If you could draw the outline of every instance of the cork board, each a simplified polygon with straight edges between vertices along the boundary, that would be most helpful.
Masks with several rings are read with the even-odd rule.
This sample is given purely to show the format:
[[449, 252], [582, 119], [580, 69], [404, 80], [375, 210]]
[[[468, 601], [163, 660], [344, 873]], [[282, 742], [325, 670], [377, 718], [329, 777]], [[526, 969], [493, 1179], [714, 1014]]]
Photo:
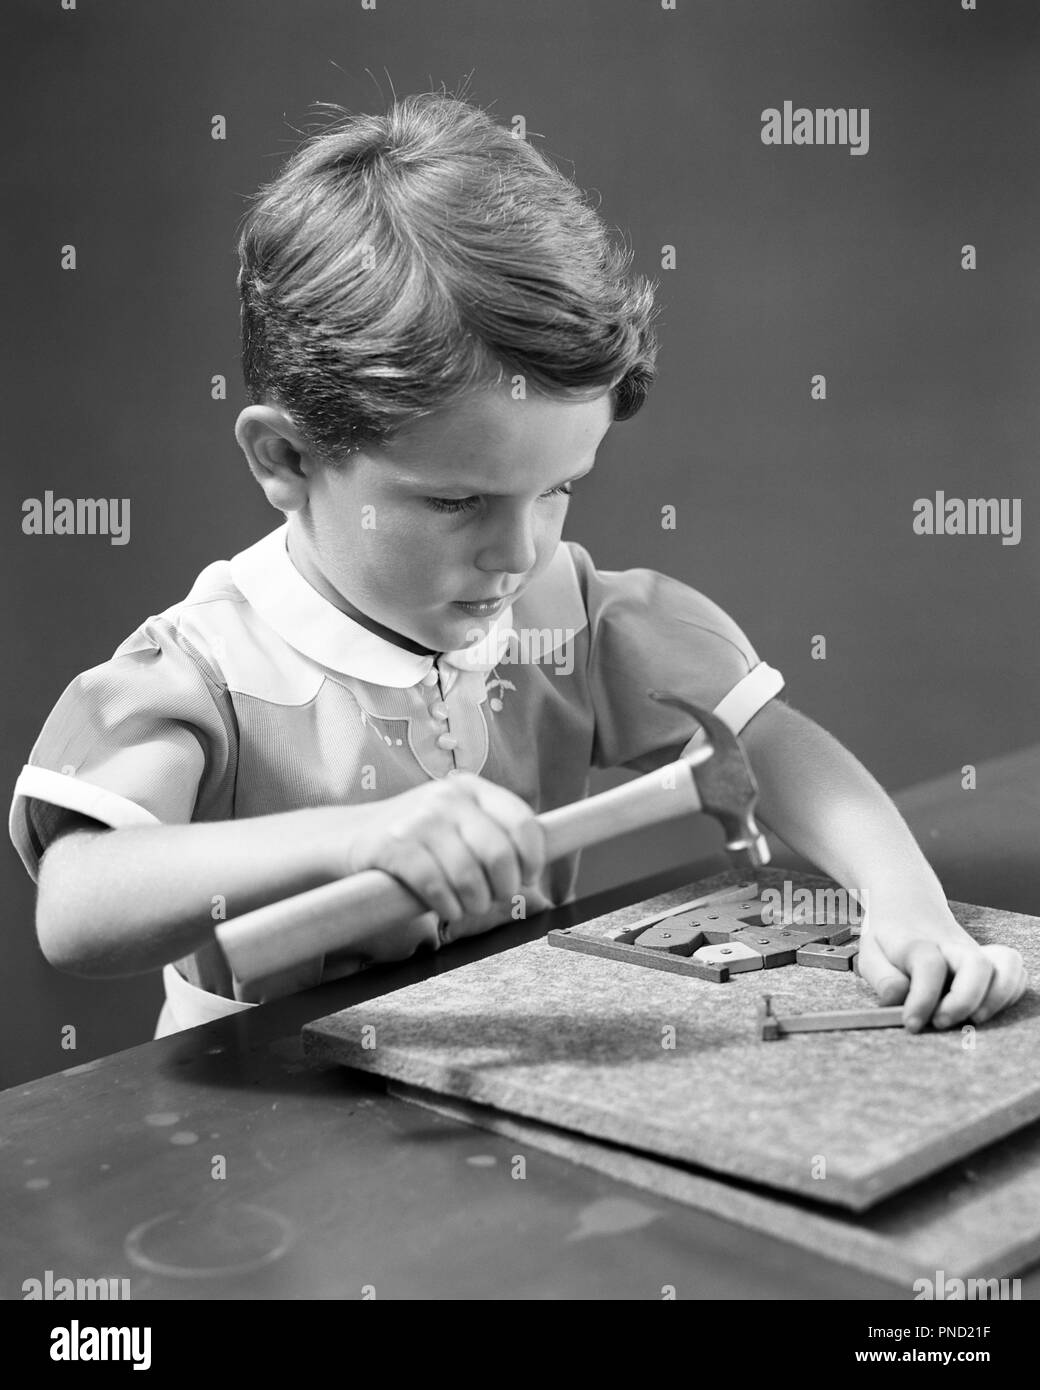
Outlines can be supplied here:
[[[911, 1035], [900, 1029], [794, 1035], [773, 1043], [759, 1040], [755, 1024], [758, 1000], [768, 990], [778, 1013], [854, 1008], [875, 1002], [868, 986], [856, 975], [792, 966], [740, 974], [720, 984], [551, 947], [543, 939], [497, 955], [309, 1024], [304, 1031], [304, 1047], [312, 1055], [572, 1133], [858, 1212], [1039, 1118], [1040, 1000], [1034, 990], [982, 1029]], [[1040, 966], [1040, 919], [952, 902], [955, 917], [978, 941], [1001, 941], [1021, 950], [1034, 979]], [[581, 925], [609, 939], [648, 914], [739, 881], [724, 873]], [[762, 887], [832, 886], [824, 877], [766, 869], [757, 876]]]

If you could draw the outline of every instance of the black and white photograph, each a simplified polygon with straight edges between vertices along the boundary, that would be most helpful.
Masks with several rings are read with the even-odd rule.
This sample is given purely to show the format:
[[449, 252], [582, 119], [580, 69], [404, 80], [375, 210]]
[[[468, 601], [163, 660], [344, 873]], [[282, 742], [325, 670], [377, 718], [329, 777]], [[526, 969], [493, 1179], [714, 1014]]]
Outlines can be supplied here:
[[[922, 1363], [1012, 1366], [1028, 1347], [1022, 1305], [1040, 1297], [1040, 160], [1040, 8], [1018, 0], [14, 0], [6, 6], [5, 726], [6, 848], [0, 1022], [0, 1296], [8, 1345], [31, 1374], [273, 1370], [272, 1353], [300, 1380], [327, 1302], [671, 1302], [749, 1304], [716, 1357], [749, 1374]], [[293, 1304], [281, 1338], [258, 1331], [252, 1303]]]

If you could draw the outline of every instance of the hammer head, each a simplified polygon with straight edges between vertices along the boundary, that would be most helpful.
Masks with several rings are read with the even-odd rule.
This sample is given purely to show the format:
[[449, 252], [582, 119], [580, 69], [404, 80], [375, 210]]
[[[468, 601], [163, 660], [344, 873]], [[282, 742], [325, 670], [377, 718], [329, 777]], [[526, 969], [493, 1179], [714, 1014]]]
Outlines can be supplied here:
[[738, 868], [748, 870], [768, 864], [770, 857], [768, 845], [754, 818], [758, 789], [742, 745], [729, 727], [713, 713], [705, 710], [680, 697], [669, 696], [650, 690], [650, 699], [688, 711], [704, 729], [712, 749], [712, 757], [691, 770], [703, 810], [720, 820], [726, 836], [726, 850]]

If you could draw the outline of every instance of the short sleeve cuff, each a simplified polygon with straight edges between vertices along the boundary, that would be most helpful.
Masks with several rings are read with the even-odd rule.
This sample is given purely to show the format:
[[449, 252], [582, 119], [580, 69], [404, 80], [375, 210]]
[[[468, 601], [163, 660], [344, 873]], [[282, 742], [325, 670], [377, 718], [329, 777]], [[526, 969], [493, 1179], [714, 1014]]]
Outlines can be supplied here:
[[[754, 716], [784, 688], [784, 679], [781, 673], [764, 662], [759, 662], [716, 706], [713, 713], [727, 725], [735, 735], [739, 735]], [[701, 727], [682, 749], [684, 755], [694, 748], [699, 747], [707, 736]]]
[[37, 800], [88, 816], [114, 828], [160, 823], [157, 817], [143, 807], [119, 794], [87, 782], [77, 777], [28, 764], [23, 767], [15, 785], [9, 825], [12, 840], [30, 876], [37, 881], [40, 851], [37, 847], [28, 808], [28, 801]]

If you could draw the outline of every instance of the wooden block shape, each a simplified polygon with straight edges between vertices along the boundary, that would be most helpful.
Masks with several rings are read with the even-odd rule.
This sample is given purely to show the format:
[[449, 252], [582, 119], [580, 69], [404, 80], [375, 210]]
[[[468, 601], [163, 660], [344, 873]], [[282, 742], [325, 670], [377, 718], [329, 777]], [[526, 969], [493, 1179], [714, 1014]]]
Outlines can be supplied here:
[[761, 903], [757, 900], [747, 900], [741, 903], [726, 904], [706, 910], [702, 909], [697, 917], [698, 925], [703, 932], [706, 944], [718, 944], [727, 942], [750, 925], [761, 925]]
[[851, 970], [859, 948], [858, 943], [835, 945], [829, 943], [811, 942], [799, 949], [796, 955], [796, 963], [805, 966], [838, 970]]
[[581, 932], [576, 928], [550, 930], [545, 939], [549, 945], [631, 964], [690, 976], [715, 983], [723, 983], [729, 980], [728, 967], [704, 965], [692, 960], [655, 950], [642, 950], [637, 946]]
[[773, 968], [794, 964], [798, 950], [811, 943], [811, 938], [807, 933], [787, 928], [769, 930], [749, 927], [732, 936], [730, 941], [743, 943], [762, 955], [764, 968]]
[[652, 922], [648, 926], [667, 925], [691, 926], [700, 930], [714, 930], [727, 931], [745, 925], [749, 915], [742, 904], [711, 904], [702, 906]]
[[693, 953], [693, 960], [706, 965], [726, 966], [731, 974], [763, 969], [764, 963], [762, 954], [739, 942], [725, 942], [702, 946]]
[[839, 946], [849, 942], [853, 939], [853, 930], [851, 926], [839, 924], [815, 924], [809, 923], [795, 928], [806, 933], [811, 942], [824, 943], [835, 946]]
[[615, 939], [619, 941], [633, 942], [646, 927], [658, 925], [665, 921], [686, 917], [696, 908], [714, 908], [715, 904], [747, 900], [756, 896], [757, 890], [755, 883], [746, 881], [710, 894], [651, 913], [634, 922], [628, 923]]
[[745, 929], [744, 924], [736, 923], [729, 926], [715, 926], [709, 923], [703, 933], [704, 944], [711, 945], [724, 944], [738, 938]]
[[644, 949], [650, 949], [685, 957], [693, 956], [696, 951], [704, 942], [704, 934], [692, 924], [677, 925], [668, 918], [660, 923], [643, 930], [632, 944]]
[[755, 902], [741, 905], [741, 911], [733, 915], [739, 917], [740, 926], [753, 926], [768, 930], [776, 930], [787, 924], [776, 921], [767, 921], [764, 907], [760, 900], [756, 900]]

